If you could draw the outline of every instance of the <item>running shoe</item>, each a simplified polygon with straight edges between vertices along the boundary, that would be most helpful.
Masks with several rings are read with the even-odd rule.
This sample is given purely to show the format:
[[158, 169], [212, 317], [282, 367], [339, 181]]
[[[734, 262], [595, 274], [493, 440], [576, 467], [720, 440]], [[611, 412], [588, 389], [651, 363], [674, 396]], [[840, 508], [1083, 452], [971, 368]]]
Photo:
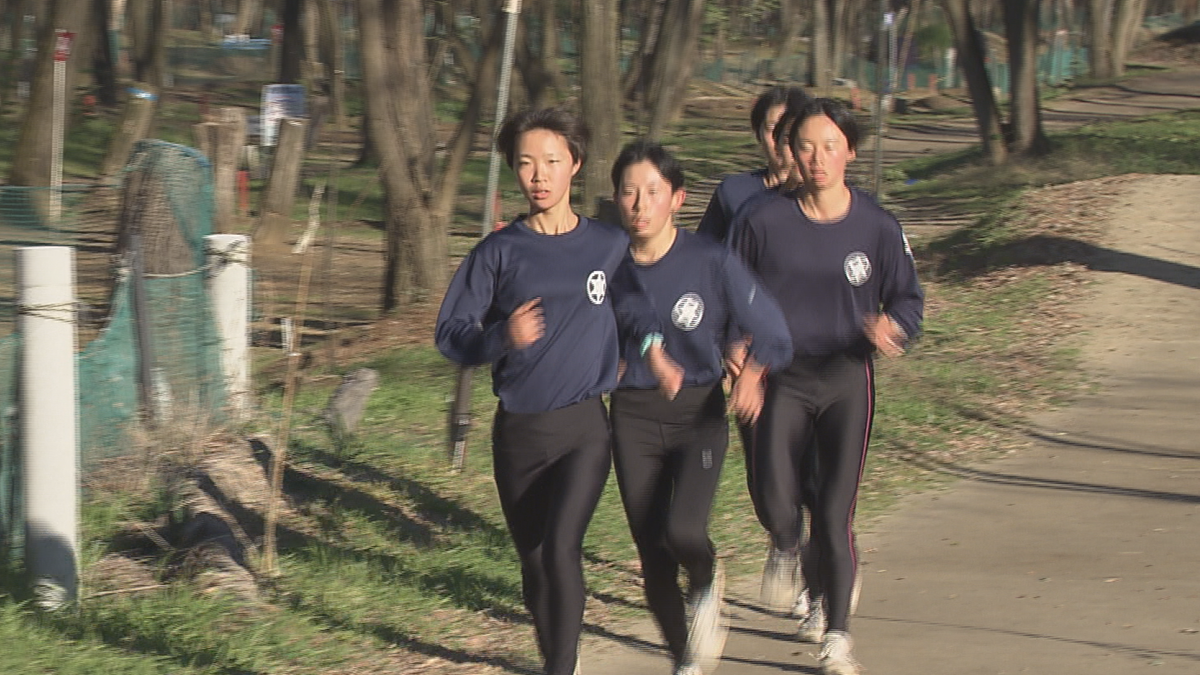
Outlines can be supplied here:
[[684, 664], [678, 665], [674, 671], [674, 675], [703, 675], [703, 672], [699, 666], [694, 664], [686, 663]]
[[687, 667], [693, 667], [705, 672], [710, 672], [715, 669], [721, 658], [728, 633], [728, 625], [723, 609], [723, 597], [725, 577], [722, 563], [718, 560], [714, 565], [713, 581], [707, 586], [693, 593], [689, 601], [691, 618], [689, 624], [688, 641], [683, 662]]
[[802, 642], [821, 643], [826, 634], [827, 622], [823, 598], [817, 598], [810, 604], [810, 610], [804, 618], [799, 621], [797, 629], [797, 640]]
[[793, 618], [799, 619], [803, 619], [809, 614], [811, 607], [809, 592], [807, 588], [803, 588], [798, 594], [792, 607], [791, 614]]
[[849, 634], [844, 631], [828, 631], [825, 635], [822, 649], [819, 656], [822, 675], [860, 675], [861, 668], [851, 655], [852, 643]]
[[798, 595], [799, 558], [796, 551], [784, 551], [771, 546], [764, 568], [760, 590], [760, 600], [771, 610], [781, 612], [790, 610]]

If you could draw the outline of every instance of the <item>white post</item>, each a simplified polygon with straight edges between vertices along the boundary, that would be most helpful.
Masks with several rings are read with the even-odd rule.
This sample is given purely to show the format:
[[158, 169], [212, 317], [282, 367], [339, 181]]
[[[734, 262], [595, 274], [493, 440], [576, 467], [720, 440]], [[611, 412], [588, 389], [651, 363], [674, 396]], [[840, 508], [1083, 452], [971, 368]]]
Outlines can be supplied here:
[[241, 418], [250, 408], [250, 366], [248, 328], [250, 309], [250, 239], [247, 235], [217, 234], [206, 237], [206, 249], [210, 271], [207, 280], [209, 294], [212, 299], [214, 317], [221, 341], [222, 367], [230, 408], [236, 418]]
[[18, 287], [18, 326], [22, 339], [20, 366], [20, 424], [26, 516], [26, 563], [34, 584], [35, 602], [44, 609], [56, 609], [78, 597], [78, 453], [74, 249], [67, 247], [28, 247], [15, 249]]

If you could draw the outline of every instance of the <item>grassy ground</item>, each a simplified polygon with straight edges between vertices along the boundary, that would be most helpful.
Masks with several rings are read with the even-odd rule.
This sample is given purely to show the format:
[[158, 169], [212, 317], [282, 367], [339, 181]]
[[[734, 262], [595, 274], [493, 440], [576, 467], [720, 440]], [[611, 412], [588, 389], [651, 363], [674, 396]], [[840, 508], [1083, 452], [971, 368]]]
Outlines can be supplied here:
[[[184, 580], [160, 590], [89, 597], [78, 609], [51, 616], [34, 614], [15, 596], [0, 596], [0, 637], [9, 647], [0, 658], [5, 673], [183, 673], [536, 672], [536, 654], [520, 595], [520, 579], [491, 483], [487, 432], [494, 403], [486, 373], [475, 378], [475, 419], [466, 472], [450, 473], [444, 454], [445, 413], [455, 371], [427, 344], [366, 356], [360, 364], [379, 370], [382, 380], [355, 440], [335, 444], [318, 417], [336, 378], [309, 378], [297, 401], [287, 489], [294, 507], [284, 522], [281, 574], [253, 601], [239, 601]], [[1010, 451], [1021, 443], [1015, 430], [1025, 413], [1064, 400], [1084, 385], [1061, 312], [1062, 299], [1081, 292], [1071, 264], [1029, 264], [1021, 245], [1037, 234], [1038, 223], [1014, 203], [1032, 186], [1127, 172], [1198, 172], [1200, 160], [1187, 151], [1200, 135], [1200, 113], [1183, 113], [1082, 129], [1056, 138], [1054, 157], [1001, 171], [973, 166], [971, 153], [933, 158], [898, 168], [916, 183], [893, 192], [907, 199], [961, 200], [989, 213], [976, 224], [916, 251], [930, 300], [925, 336], [905, 359], [881, 363], [875, 436], [858, 513], [865, 527], [900, 497], [947, 481], [947, 468]], [[589, 587], [588, 630], [596, 634], [619, 629], [620, 622], [643, 611], [634, 553], [611, 480], [584, 544]], [[746, 497], [743, 460], [735, 442], [727, 460], [712, 525], [713, 538], [734, 575], [753, 574], [760, 566], [764, 539]], [[175, 506], [163, 480], [149, 480], [150, 489], [92, 491], [84, 506], [85, 565], [114, 548], [112, 536], [124, 521], [148, 519]], [[684, 126], [669, 140], [693, 161], [695, 174], [714, 173], [752, 152], [743, 137], [714, 143], [710, 120]], [[174, 567], [171, 554], [147, 553], [162, 580]], [[278, 391], [263, 394], [266, 410], [278, 410]]]

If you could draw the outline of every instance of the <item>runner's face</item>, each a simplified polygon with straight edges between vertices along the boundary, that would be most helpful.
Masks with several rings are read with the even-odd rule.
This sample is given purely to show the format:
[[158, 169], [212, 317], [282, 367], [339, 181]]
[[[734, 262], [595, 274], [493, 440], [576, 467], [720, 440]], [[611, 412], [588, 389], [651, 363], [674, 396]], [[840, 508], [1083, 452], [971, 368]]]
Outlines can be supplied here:
[[569, 200], [571, 181], [581, 166], [572, 156], [566, 140], [563, 136], [550, 130], [537, 128], [522, 133], [518, 139], [514, 159], [514, 166], [522, 192], [528, 201], [531, 215], [547, 210]]
[[760, 145], [770, 168], [774, 171], [787, 167], [792, 161], [791, 153], [784, 148], [777, 148], [774, 139], [774, 130], [785, 110], [784, 104], [778, 104], [769, 108], [760, 131]]
[[632, 238], [640, 242], [650, 242], [667, 235], [673, 224], [673, 214], [681, 206], [685, 196], [685, 190], [673, 190], [670, 183], [652, 162], [644, 160], [630, 165], [623, 170], [620, 186], [615, 197], [625, 227]]
[[849, 148], [848, 142], [845, 136], [832, 119], [824, 115], [816, 115], [806, 118], [798, 129], [791, 143], [802, 180], [808, 189], [816, 191], [838, 188], [844, 185], [846, 165], [856, 157], [855, 151]]

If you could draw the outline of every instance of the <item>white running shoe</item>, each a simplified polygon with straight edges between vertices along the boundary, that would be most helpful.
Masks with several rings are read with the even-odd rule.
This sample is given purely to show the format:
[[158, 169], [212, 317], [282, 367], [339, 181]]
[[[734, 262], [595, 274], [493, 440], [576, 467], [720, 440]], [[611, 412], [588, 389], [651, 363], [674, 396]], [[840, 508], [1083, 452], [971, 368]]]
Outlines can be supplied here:
[[788, 552], [776, 548], [772, 545], [769, 550], [763, 572], [760, 590], [760, 600], [771, 610], [781, 612], [790, 610], [798, 595], [799, 557], [795, 551]]
[[822, 675], [861, 675], [861, 667], [854, 659], [851, 653], [852, 647], [852, 641], [848, 633], [836, 630], [827, 632], [824, 637], [823, 646], [819, 656]]
[[817, 598], [810, 604], [810, 610], [805, 617], [798, 622], [797, 631], [797, 640], [802, 642], [821, 643], [826, 635], [827, 620], [825, 611], [823, 598]]
[[710, 585], [696, 592], [689, 601], [691, 618], [689, 624], [688, 641], [683, 661], [684, 667], [696, 668], [696, 675], [700, 675], [700, 671], [709, 672], [716, 668], [722, 655], [729, 628], [723, 609], [723, 597], [725, 582], [723, 565], [718, 559], [714, 564], [713, 579]]
[[698, 665], [688, 663], [684, 663], [676, 667], [674, 671], [674, 675], [703, 675], [703, 672]]
[[808, 615], [811, 609], [811, 604], [808, 589], [804, 588], [798, 594], [792, 607], [791, 614], [793, 618], [802, 619]]

